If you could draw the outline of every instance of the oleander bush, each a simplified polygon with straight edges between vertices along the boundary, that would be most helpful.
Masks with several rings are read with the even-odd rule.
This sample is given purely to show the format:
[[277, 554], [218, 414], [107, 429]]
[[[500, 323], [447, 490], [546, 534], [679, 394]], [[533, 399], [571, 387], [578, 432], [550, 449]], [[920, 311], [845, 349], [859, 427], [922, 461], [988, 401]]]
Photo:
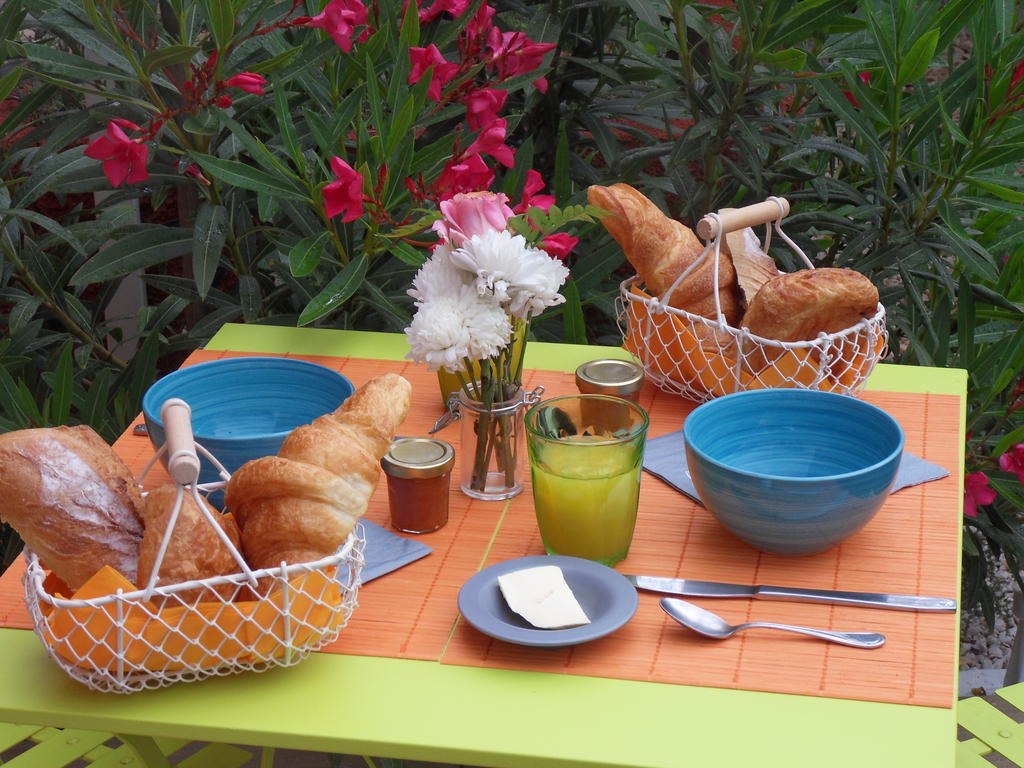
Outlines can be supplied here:
[[[406, 290], [429, 245], [438, 200], [454, 191], [484, 188], [505, 192], [516, 209], [546, 208], [553, 226], [572, 217], [590, 183], [630, 182], [688, 224], [712, 210], [784, 195], [794, 204], [784, 227], [818, 265], [856, 268], [873, 278], [887, 308], [893, 363], [964, 367], [969, 377], [964, 598], [992, 615], [992, 597], [984, 579], [994, 557], [1004, 556], [1016, 574], [1023, 559], [1024, 443], [1021, 373], [1024, 363], [1024, 182], [1024, 37], [1017, 3], [962, 0], [739, 0], [500, 1], [207, 0], [6, 0], [0, 11], [6, 62], [0, 69], [0, 250], [0, 310], [9, 330], [0, 344], [0, 430], [57, 423], [90, 423], [111, 441], [130, 420], [148, 383], [229, 321], [399, 331], [412, 316]], [[616, 344], [615, 296], [630, 269], [601, 226], [576, 220], [572, 238], [550, 239], [572, 270], [565, 303], [533, 324], [539, 339]], [[116, 311], [115, 293], [141, 278], [148, 298], [128, 333]], [[775, 240], [772, 249], [785, 269], [797, 266]]]

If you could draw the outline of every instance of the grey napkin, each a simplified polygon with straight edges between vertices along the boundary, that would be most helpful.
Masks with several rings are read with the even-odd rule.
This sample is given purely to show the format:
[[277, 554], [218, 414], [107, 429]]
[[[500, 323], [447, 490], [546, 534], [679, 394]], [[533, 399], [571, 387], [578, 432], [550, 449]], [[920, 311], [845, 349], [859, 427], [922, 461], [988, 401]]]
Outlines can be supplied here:
[[421, 542], [401, 537], [382, 527], [367, 520], [362, 520], [363, 533], [366, 543], [364, 551], [365, 562], [361, 575], [361, 583], [366, 583], [427, 555], [433, 551], [431, 547]]
[[[643, 468], [671, 485], [698, 503], [702, 503], [693, 484], [688, 470], [684, 439], [682, 431], [676, 431], [647, 441], [643, 461]], [[938, 465], [904, 451], [892, 492], [908, 487], [948, 476], [949, 472]]]

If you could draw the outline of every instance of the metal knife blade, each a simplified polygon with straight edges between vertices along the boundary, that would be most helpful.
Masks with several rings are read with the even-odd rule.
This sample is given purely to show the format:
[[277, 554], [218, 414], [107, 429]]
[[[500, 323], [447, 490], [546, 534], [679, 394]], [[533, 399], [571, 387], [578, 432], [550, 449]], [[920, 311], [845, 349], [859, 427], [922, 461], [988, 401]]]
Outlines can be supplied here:
[[686, 579], [678, 579], [637, 575], [624, 575], [636, 588], [670, 594], [695, 597], [744, 598], [825, 603], [904, 610], [927, 611], [956, 611], [956, 599], [911, 595], [858, 592], [759, 585], [754, 586]]

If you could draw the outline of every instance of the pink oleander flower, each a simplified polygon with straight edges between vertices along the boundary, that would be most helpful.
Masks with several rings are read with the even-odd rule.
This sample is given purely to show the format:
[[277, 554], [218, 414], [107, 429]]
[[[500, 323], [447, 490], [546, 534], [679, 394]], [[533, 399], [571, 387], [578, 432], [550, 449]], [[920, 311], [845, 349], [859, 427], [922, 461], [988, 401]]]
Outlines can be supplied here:
[[453, 17], [458, 17], [465, 11], [469, 4], [469, 0], [436, 0], [427, 8], [421, 8], [418, 15], [421, 23], [425, 23], [436, 18], [443, 12], [447, 12]]
[[432, 228], [444, 242], [458, 249], [470, 238], [488, 231], [496, 231], [505, 230], [508, 220], [515, 214], [508, 205], [507, 195], [485, 191], [476, 191], [467, 193], [459, 193], [439, 204], [443, 218], [434, 222]]
[[493, 157], [506, 167], [511, 168], [514, 164], [514, 151], [505, 144], [506, 130], [507, 121], [503, 118], [498, 118], [483, 130], [466, 150], [466, 154], [476, 153], [489, 155]]
[[87, 146], [84, 154], [92, 159], [101, 160], [104, 173], [113, 187], [119, 187], [123, 182], [134, 183], [143, 181], [148, 178], [147, 164], [149, 148], [138, 139], [130, 139], [125, 133], [121, 126], [138, 129], [135, 124], [123, 119], [115, 119], [108, 122], [106, 134], [95, 139]]
[[[841, 93], [843, 93], [852, 106], [859, 108], [860, 106], [859, 102], [851, 91], [845, 90]], [[871, 75], [871, 71], [862, 71], [858, 73], [859, 79], [866, 85], [870, 84]]]
[[409, 51], [411, 67], [408, 83], [411, 84], [419, 81], [429, 68], [433, 67], [432, 79], [427, 94], [429, 98], [435, 101], [440, 101], [442, 86], [452, 80], [459, 69], [459, 64], [447, 62], [439, 50], [435, 45], [431, 44], [427, 47], [410, 47]]
[[546, 236], [539, 246], [548, 253], [552, 257], [564, 261], [578, 243], [579, 239], [566, 233], [557, 233]]
[[498, 118], [498, 114], [505, 104], [508, 94], [505, 90], [489, 88], [482, 88], [470, 92], [465, 98], [464, 103], [466, 110], [467, 123], [470, 129], [476, 131], [490, 124]]
[[556, 47], [554, 44], [543, 44], [534, 42], [522, 32], [502, 32], [494, 26], [488, 32], [488, 45], [493, 53], [493, 58], [488, 66], [495, 68], [501, 80], [532, 72], [541, 66], [544, 56]]
[[331, 0], [321, 13], [308, 21], [305, 26], [322, 29], [329, 34], [340, 49], [347, 53], [351, 52], [352, 46], [352, 39], [356, 26], [366, 25], [368, 20], [368, 13], [364, 4], [358, 0]]
[[488, 167], [479, 154], [473, 154], [449, 162], [441, 174], [436, 184], [436, 188], [439, 192], [438, 198], [443, 201], [448, 199], [461, 192], [466, 192], [489, 188], [493, 182], [495, 175], [494, 170]]
[[346, 223], [359, 219], [363, 212], [363, 202], [362, 191], [363, 177], [343, 160], [335, 156], [330, 159], [331, 168], [338, 180], [327, 184], [323, 189], [323, 193], [326, 215], [330, 218], [342, 214], [342, 221]]
[[531, 207], [538, 207], [546, 213], [555, 202], [554, 196], [535, 194], [544, 188], [545, 184], [539, 172], [531, 168], [527, 172], [521, 202], [513, 208], [515, 213], [524, 213]]
[[548, 90], [548, 81], [546, 77], [541, 77], [536, 80], [532, 83], [537, 90], [542, 94], [546, 94]]
[[185, 173], [192, 176], [205, 185], [209, 186], [211, 182], [201, 171], [197, 164], [192, 163], [185, 169]]
[[478, 38], [482, 39], [486, 38], [493, 25], [493, 18], [496, 12], [485, 1], [479, 9], [474, 17], [467, 25], [464, 32], [465, 36], [468, 40], [473, 40]]
[[1004, 471], [1015, 474], [1022, 485], [1024, 485], [1024, 443], [1018, 443], [1001, 455], [998, 460], [1000, 468]]
[[978, 506], [992, 503], [996, 497], [996, 491], [989, 486], [989, 480], [985, 473], [979, 471], [966, 476], [964, 483], [964, 515], [976, 518]]
[[1015, 66], [1011, 77], [1010, 88], [1011, 92], [1024, 78], [1024, 60], [1020, 60]]
[[232, 106], [233, 102], [232, 98], [229, 95], [225, 94], [217, 98], [215, 103], [219, 108], [224, 109], [230, 108]]
[[226, 87], [234, 87], [252, 94], [259, 95], [264, 95], [265, 91], [263, 86], [267, 84], [267, 79], [263, 76], [259, 74], [250, 72], [242, 72], [227, 79], [222, 83]]
[[129, 130], [142, 131], [143, 129], [135, 123], [129, 120], [122, 118], [114, 118], [110, 121], [124, 130]]

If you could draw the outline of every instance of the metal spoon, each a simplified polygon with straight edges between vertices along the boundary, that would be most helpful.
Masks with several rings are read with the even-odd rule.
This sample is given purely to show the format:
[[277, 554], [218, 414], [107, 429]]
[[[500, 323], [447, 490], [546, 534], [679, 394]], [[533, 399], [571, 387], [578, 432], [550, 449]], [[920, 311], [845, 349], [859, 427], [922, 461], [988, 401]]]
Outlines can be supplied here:
[[659, 602], [662, 609], [677, 622], [703, 635], [717, 639], [727, 639], [740, 630], [752, 628], [764, 628], [784, 630], [804, 634], [849, 646], [861, 648], [877, 648], [884, 644], [885, 636], [879, 633], [863, 632], [839, 632], [767, 622], [750, 622], [737, 625], [730, 625], [717, 615], [689, 602], [674, 598], [663, 598]]

